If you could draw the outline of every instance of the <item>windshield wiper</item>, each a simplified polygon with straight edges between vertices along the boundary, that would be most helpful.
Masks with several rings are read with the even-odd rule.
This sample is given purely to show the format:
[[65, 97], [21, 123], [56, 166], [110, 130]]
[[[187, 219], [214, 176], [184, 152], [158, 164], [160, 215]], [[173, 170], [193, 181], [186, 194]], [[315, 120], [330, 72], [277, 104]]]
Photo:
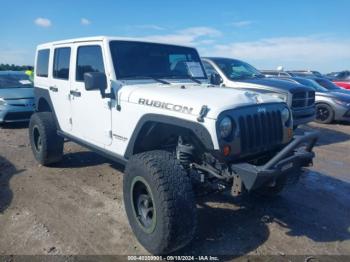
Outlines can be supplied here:
[[193, 77], [188, 75], [187, 78], [190, 79], [195, 82], [199, 84], [201, 84], [203, 83], [199, 80]]
[[164, 80], [151, 76], [134, 76], [130, 77], [125, 77], [120, 80], [129, 80], [136, 79], [134, 80], [145, 79], [151, 79], [155, 81], [163, 84], [167, 84], [169, 85], [170, 83]]
[[178, 79], [189, 79], [199, 84], [202, 84], [202, 82], [194, 77], [193, 77], [189, 75], [186, 75], [182, 76], [173, 76], [167, 77], [165, 78]]

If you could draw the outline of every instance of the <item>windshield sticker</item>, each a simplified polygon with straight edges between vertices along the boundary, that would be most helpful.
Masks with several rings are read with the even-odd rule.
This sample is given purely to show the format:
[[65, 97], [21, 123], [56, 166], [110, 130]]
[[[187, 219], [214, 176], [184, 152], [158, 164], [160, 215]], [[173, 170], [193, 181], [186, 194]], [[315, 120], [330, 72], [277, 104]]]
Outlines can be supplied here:
[[200, 63], [198, 62], [186, 62], [186, 63], [188, 70], [192, 77], [204, 77], [204, 74]]
[[19, 80], [19, 83], [23, 85], [27, 85], [31, 84], [31, 81], [27, 80]]

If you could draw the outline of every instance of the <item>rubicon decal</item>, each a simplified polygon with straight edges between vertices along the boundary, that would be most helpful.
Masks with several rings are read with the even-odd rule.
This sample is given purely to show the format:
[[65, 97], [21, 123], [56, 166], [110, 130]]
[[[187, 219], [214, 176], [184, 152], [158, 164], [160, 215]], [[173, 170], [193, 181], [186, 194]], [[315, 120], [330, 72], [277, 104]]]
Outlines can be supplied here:
[[159, 101], [140, 98], [138, 102], [139, 104], [144, 105], [150, 106], [158, 108], [166, 109], [167, 110], [179, 112], [188, 114], [192, 114], [193, 108], [187, 106], [174, 104], [166, 102], [163, 102]]

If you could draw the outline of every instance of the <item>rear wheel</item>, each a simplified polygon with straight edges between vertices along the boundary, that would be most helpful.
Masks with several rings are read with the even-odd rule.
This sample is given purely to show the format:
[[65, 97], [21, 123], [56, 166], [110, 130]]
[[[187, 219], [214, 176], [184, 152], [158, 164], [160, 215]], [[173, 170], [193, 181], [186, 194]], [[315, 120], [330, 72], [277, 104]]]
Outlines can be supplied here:
[[29, 125], [29, 135], [32, 151], [37, 161], [41, 164], [45, 166], [58, 162], [62, 159], [63, 153], [63, 138], [57, 135], [57, 131], [56, 124], [53, 117], [52, 113], [48, 112], [40, 112], [38, 113], [34, 113], [31, 117]]
[[327, 124], [331, 123], [334, 119], [334, 112], [332, 108], [329, 105], [325, 104], [317, 104], [316, 107], [316, 122], [320, 123]]
[[165, 151], [151, 151], [134, 155], [129, 161], [126, 167], [123, 185], [124, 203], [129, 222], [134, 233], [140, 243], [152, 254], [167, 254], [183, 247], [191, 241], [194, 235], [196, 227], [196, 209], [194, 197], [190, 180], [186, 172], [173, 154]]

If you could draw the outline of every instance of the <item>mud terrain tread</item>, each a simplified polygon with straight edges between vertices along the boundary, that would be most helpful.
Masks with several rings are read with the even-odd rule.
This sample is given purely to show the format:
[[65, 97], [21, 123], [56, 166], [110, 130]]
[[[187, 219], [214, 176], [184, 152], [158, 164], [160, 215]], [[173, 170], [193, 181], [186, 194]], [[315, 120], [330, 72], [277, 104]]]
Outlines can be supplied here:
[[[196, 230], [196, 207], [190, 179], [184, 169], [171, 153], [164, 151], [150, 151], [133, 156], [130, 160], [126, 168], [126, 180], [134, 175], [132, 173], [134, 166], [142, 167], [151, 177], [152, 191], [156, 202], [158, 199], [159, 207], [156, 212], [160, 214], [162, 218], [157, 221], [162, 224], [156, 226], [162, 228], [162, 234], [156, 234], [160, 232], [156, 229], [151, 241], [137, 230], [134, 230], [133, 222], [128, 213], [129, 220], [136, 235], [144, 247], [153, 254], [167, 254], [176, 250], [188, 244], [192, 239]], [[130, 194], [129, 189], [124, 188], [126, 194]], [[131, 207], [126, 205], [127, 212], [133, 211], [127, 209]]]
[[[64, 143], [63, 138], [57, 135], [57, 129], [55, 121], [51, 112], [37, 112], [39, 113], [34, 113], [31, 117], [29, 125], [29, 136], [32, 149], [34, 155], [37, 161], [44, 166], [48, 166], [58, 162], [62, 159], [63, 153], [63, 149]], [[34, 126], [38, 127], [42, 141], [42, 148], [41, 152], [36, 151], [35, 149], [33, 131]]]

